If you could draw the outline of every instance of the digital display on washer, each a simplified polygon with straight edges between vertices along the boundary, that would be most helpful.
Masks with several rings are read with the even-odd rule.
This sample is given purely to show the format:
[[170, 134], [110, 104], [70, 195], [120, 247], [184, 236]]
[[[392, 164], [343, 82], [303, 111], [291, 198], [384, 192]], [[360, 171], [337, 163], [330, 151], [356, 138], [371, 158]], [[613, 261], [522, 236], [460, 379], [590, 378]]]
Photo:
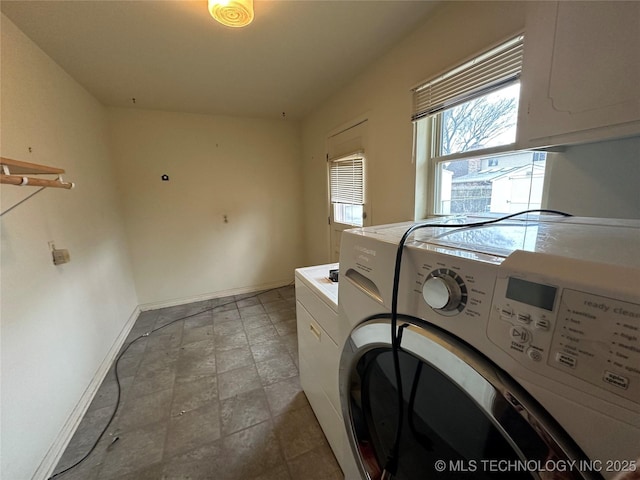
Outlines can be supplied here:
[[506, 298], [547, 310], [552, 311], [557, 291], [556, 287], [535, 283], [513, 277], [509, 277], [506, 294]]

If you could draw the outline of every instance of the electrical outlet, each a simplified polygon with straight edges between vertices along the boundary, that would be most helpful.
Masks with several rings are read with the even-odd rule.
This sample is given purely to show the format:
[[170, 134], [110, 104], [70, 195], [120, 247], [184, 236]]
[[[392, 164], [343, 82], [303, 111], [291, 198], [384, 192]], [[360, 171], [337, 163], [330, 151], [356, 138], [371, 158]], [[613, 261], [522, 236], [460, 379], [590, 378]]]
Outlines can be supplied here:
[[59, 265], [64, 264], [70, 262], [70, 257], [69, 253], [67, 249], [53, 249], [52, 251], [53, 261], [54, 265]]

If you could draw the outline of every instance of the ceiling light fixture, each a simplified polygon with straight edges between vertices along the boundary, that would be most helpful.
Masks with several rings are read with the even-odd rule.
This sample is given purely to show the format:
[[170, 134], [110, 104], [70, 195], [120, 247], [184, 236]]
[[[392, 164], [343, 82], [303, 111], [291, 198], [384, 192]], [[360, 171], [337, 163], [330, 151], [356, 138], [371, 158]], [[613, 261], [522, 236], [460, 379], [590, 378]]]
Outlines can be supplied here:
[[251, 23], [254, 17], [253, 4], [253, 0], [208, 0], [208, 8], [210, 13], [213, 18], [224, 25], [231, 27], [242, 27]]

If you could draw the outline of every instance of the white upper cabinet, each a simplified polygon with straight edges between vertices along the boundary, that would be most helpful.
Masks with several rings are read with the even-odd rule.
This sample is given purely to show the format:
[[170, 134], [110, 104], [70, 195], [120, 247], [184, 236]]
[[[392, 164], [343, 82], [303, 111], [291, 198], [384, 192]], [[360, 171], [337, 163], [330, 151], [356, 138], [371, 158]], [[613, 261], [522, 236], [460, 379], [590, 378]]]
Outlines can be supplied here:
[[559, 2], [533, 2], [528, 5], [527, 13], [517, 142], [519, 148], [526, 148], [587, 142], [640, 134], [640, 2], [599, 2], [563, 1]]

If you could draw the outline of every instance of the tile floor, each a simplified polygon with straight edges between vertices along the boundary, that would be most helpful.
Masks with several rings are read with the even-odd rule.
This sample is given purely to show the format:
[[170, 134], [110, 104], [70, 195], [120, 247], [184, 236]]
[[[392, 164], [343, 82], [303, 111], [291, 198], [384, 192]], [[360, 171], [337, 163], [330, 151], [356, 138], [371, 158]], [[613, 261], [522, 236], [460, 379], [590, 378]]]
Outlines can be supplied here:
[[[299, 384], [294, 287], [284, 287], [254, 295], [235, 296], [145, 312], [139, 316], [125, 344], [151, 330], [167, 326], [131, 344], [119, 363], [118, 371], [122, 386], [121, 405], [113, 422], [90, 457], [74, 469], [55, 478], [62, 480], [155, 480], [159, 479], [206, 480], [336, 480], [344, 478]], [[116, 401], [115, 375], [112, 367], [55, 470], [59, 471], [74, 463], [88, 451], [113, 412]], [[167, 325], [174, 320], [191, 314], [188, 319]]]

